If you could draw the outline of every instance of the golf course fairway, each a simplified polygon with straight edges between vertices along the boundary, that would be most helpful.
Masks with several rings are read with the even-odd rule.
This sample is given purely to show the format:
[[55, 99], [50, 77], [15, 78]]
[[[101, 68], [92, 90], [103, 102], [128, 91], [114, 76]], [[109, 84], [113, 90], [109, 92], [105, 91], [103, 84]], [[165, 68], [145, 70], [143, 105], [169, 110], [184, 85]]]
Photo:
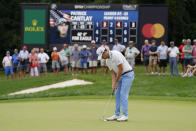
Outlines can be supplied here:
[[[187, 101], [163, 100], [155, 100], [129, 99], [129, 107], [128, 111], [129, 115], [129, 122], [105, 122], [101, 120], [107, 99], [71, 99], [67, 100], [48, 100], [30, 101], [0, 102], [0, 130], [3, 131], [196, 131], [196, 102]], [[113, 100], [107, 111], [106, 117], [113, 115], [114, 107], [114, 100]]]

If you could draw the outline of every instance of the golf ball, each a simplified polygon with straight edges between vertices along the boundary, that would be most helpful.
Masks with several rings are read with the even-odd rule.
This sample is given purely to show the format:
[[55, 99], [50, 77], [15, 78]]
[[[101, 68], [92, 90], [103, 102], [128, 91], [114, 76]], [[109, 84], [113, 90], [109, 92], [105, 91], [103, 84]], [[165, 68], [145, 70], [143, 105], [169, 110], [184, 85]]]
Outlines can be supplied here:
[[107, 120], [104, 120], [105, 123]]

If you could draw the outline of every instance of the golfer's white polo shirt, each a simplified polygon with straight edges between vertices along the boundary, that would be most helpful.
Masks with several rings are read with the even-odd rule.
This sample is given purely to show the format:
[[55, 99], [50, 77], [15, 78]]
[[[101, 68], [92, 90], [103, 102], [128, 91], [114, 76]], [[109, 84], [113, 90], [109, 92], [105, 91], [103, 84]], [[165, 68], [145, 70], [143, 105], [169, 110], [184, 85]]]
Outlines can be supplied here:
[[110, 51], [109, 54], [110, 52], [109, 56], [110, 54], [110, 58], [106, 59], [106, 64], [110, 70], [114, 70], [115, 73], [118, 74], [118, 65], [121, 64], [122, 64], [123, 68], [123, 72], [121, 73], [124, 73], [128, 71], [131, 71], [132, 69], [132, 68], [129, 64], [125, 58], [120, 52], [116, 51]]

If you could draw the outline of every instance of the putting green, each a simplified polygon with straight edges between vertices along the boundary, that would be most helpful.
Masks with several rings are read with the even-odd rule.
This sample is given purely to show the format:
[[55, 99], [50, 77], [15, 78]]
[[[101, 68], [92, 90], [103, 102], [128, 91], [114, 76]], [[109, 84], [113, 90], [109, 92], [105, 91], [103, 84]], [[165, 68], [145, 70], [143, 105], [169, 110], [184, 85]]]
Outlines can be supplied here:
[[[175, 131], [196, 131], [196, 103], [194, 102], [157, 100], [129, 100], [129, 122], [105, 122], [100, 120], [107, 100], [98, 99], [94, 100], [90, 99], [88, 100], [62, 100], [42, 101], [38, 101], [16, 102], [0, 103], [0, 130], [3, 131], [111, 131]], [[113, 115], [114, 105], [114, 100], [108, 110], [107, 116]]]

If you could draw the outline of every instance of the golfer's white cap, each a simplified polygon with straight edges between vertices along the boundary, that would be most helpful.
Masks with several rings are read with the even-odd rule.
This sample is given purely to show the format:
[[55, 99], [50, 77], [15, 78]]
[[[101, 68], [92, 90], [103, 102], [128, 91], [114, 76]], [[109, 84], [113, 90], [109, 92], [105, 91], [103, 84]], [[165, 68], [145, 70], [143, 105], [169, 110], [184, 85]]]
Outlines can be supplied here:
[[92, 40], [91, 43], [96, 43], [95, 40]]
[[196, 40], [196, 39], [194, 39], [193, 41], [195, 44]]
[[102, 55], [106, 49], [103, 47], [99, 47], [96, 52], [98, 56], [98, 60], [101, 60], [102, 59]]
[[83, 45], [83, 49], [86, 48], [88, 47], [85, 45]]
[[53, 51], [57, 51], [57, 47], [53, 47]]

